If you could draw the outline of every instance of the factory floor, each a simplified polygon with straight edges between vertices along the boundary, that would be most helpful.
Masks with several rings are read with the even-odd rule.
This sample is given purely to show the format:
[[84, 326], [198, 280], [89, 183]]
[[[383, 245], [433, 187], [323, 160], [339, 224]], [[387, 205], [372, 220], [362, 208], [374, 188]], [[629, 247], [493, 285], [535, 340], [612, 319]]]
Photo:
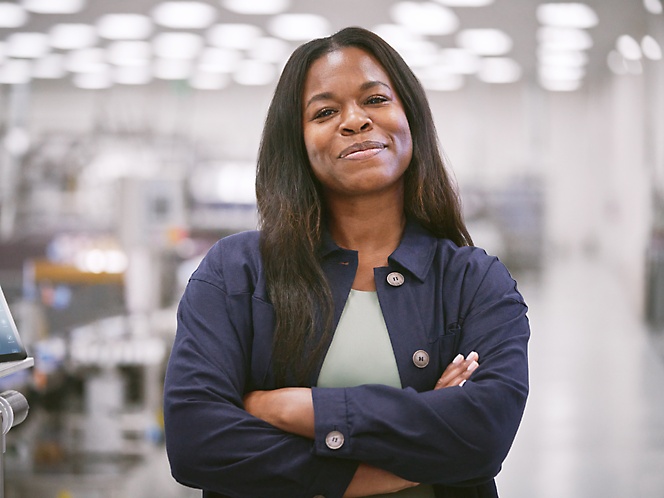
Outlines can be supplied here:
[[[578, 259], [550, 264], [537, 279], [519, 278], [519, 286], [529, 305], [532, 336], [530, 347], [531, 393], [520, 432], [497, 480], [500, 494], [504, 498], [660, 498], [664, 497], [664, 360], [654, 346], [664, 334], [654, 335], [644, 326], [631, 296], [627, 295], [615, 273], [609, 271], [596, 259]], [[164, 454], [157, 452], [145, 471], [138, 473], [128, 496], [139, 498], [180, 498], [199, 497], [200, 493], [177, 485], [170, 479]]]

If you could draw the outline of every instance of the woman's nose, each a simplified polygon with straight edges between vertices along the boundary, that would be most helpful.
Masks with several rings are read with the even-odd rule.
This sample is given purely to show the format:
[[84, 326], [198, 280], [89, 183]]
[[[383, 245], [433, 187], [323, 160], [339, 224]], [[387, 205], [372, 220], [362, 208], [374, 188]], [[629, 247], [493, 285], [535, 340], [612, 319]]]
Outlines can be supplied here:
[[353, 108], [346, 111], [343, 121], [341, 125], [342, 130], [342, 134], [350, 135], [370, 130], [373, 124], [371, 119], [363, 109], [359, 108]]

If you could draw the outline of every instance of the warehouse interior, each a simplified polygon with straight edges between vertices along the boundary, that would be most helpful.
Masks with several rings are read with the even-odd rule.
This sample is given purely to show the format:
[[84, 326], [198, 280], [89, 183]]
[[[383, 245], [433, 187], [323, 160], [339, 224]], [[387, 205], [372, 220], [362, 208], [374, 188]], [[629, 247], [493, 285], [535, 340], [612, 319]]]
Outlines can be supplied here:
[[243, 0], [0, 0], [0, 284], [35, 366], [0, 379], [0, 391], [19, 390], [30, 401], [29, 417], [5, 436], [4, 491], [6, 498], [186, 498], [201, 495], [171, 479], [164, 449], [161, 407], [164, 370], [175, 333], [175, 310], [187, 279], [211, 245], [222, 236], [257, 227], [254, 187], [256, 158], [264, 119], [280, 70], [291, 52], [302, 43], [354, 24], [378, 32], [402, 54], [426, 88], [442, 146], [458, 183], [466, 220], [475, 244], [498, 256], [514, 275], [529, 306], [531, 393], [519, 434], [497, 480], [501, 497], [660, 497], [664, 491], [664, 231], [664, 10], [661, 0], [587, 0], [580, 2], [517, 0], [353, 1]]

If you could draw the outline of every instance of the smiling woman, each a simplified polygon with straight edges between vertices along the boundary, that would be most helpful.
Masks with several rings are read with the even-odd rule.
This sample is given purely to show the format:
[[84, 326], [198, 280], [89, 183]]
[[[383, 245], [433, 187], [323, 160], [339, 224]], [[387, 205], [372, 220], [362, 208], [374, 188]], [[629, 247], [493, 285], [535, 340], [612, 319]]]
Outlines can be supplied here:
[[378, 36], [361, 28], [347, 28], [332, 36], [307, 43], [295, 51], [284, 68], [267, 115], [259, 155], [256, 186], [261, 230], [229, 236], [215, 245], [192, 276], [179, 306], [177, 334], [165, 382], [165, 418], [167, 449], [174, 477], [184, 484], [203, 489], [203, 497], [350, 497], [373, 496], [426, 497], [497, 497], [494, 479], [518, 429], [528, 391], [527, 345], [529, 332], [525, 303], [504, 265], [472, 244], [462, 218], [459, 200], [438, 147], [436, 130], [423, 88], [400, 56]]

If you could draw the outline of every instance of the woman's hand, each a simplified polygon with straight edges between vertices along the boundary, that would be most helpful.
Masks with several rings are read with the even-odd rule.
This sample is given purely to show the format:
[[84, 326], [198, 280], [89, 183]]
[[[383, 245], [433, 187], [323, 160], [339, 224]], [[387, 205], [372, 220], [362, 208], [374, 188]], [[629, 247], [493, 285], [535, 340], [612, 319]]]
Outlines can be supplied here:
[[313, 439], [315, 435], [314, 426], [314, 415], [313, 402], [310, 388], [281, 388], [276, 390], [264, 391], [253, 391], [244, 396], [244, 409], [254, 416], [263, 420], [283, 431]]
[[434, 390], [442, 389], [447, 387], [462, 386], [480, 364], [478, 363], [479, 357], [478, 353], [473, 351], [465, 358], [460, 354], [448, 365], [442, 375], [436, 383]]

